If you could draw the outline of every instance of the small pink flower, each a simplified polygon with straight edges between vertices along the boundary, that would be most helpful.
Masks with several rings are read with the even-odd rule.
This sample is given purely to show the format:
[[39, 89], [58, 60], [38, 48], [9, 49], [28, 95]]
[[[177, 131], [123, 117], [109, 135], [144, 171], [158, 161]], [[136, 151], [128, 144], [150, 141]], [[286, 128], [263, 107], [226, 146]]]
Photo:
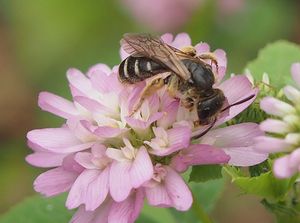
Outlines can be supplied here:
[[184, 148], [186, 148], [190, 145], [191, 132], [190, 128], [183, 126], [181, 127], [175, 127], [166, 131], [164, 128], [158, 127], [153, 127], [153, 131], [155, 136], [156, 137], [151, 140], [151, 142], [145, 141], [144, 143], [151, 147], [150, 148], [149, 153], [154, 154], [158, 156], [165, 156], [175, 152]]
[[[145, 86], [145, 81], [131, 86], [122, 85], [118, 80], [117, 67], [111, 69], [102, 63], [90, 68], [86, 75], [75, 69], [69, 69], [67, 73], [72, 97], [71, 101], [47, 92], [39, 94], [39, 105], [42, 109], [65, 119], [64, 124], [58, 128], [49, 128], [33, 130], [27, 133], [28, 145], [33, 149], [33, 154], [28, 155], [26, 159], [32, 165], [45, 168], [53, 168], [38, 176], [34, 183], [35, 190], [47, 196], [52, 196], [68, 191], [66, 206], [70, 209], [79, 208], [71, 221], [78, 223], [107, 222], [111, 223], [118, 222], [130, 223], [135, 221], [139, 214], [145, 197], [150, 205], [162, 207], [173, 207], [178, 210], [183, 211], [188, 210], [193, 202], [191, 192], [180, 175], [190, 166], [195, 165], [228, 163], [233, 165], [244, 166], [253, 165], [263, 161], [266, 157], [265, 153], [259, 153], [252, 150], [253, 137], [264, 135], [257, 128], [257, 124], [243, 124], [221, 128], [219, 126], [237, 115], [251, 104], [254, 98], [242, 104], [232, 107], [228, 111], [221, 113], [214, 128], [207, 134], [195, 142], [191, 142], [191, 138], [205, 130], [208, 126], [197, 127], [193, 125], [198, 118], [195, 110], [191, 112], [181, 106], [179, 100], [170, 96], [165, 87], [144, 100], [141, 107], [137, 112], [130, 116], [130, 112], [139, 98], [141, 92]], [[225, 74], [227, 62], [225, 52], [221, 50], [215, 51], [219, 66], [219, 72], [216, 77], [217, 81], [214, 87], [222, 89], [229, 104], [235, 103], [251, 95], [256, 95], [258, 89], [253, 89], [247, 78], [241, 75], [222, 81]], [[182, 33], [173, 38], [172, 34], [166, 34], [161, 37], [165, 42], [179, 49], [192, 44], [190, 38], [187, 34]], [[204, 43], [196, 44], [196, 49], [198, 54], [206, 53], [210, 50], [208, 45]], [[121, 57], [129, 56], [121, 50]], [[296, 138], [291, 136], [290, 141]]]
[[106, 198], [108, 194], [109, 188], [109, 179], [110, 165], [112, 161], [106, 155], [106, 148], [102, 145], [95, 145], [91, 148], [91, 152], [80, 152], [76, 154], [74, 158], [76, 162], [86, 169], [79, 175], [71, 188], [66, 202], [66, 206], [70, 209], [78, 207], [82, 204], [86, 204], [86, 210], [91, 211], [95, 210], [98, 206], [102, 204]]
[[120, 202], [127, 198], [132, 188], [139, 188], [142, 184], [151, 179], [153, 172], [153, 166], [149, 155], [145, 147], [143, 147], [136, 149], [131, 145], [128, 139], [124, 138], [125, 147], [123, 147], [120, 149], [108, 148], [106, 152], [107, 156], [114, 160], [111, 167], [110, 174], [110, 183], [109, 181], [111, 195], [115, 201]]
[[266, 97], [262, 99], [260, 106], [263, 111], [278, 118], [270, 118], [262, 122], [260, 125], [261, 130], [271, 133], [277, 134], [277, 137], [271, 136], [260, 136], [255, 139], [255, 150], [259, 152], [272, 153], [284, 153], [285, 155], [275, 160], [273, 167], [274, 173], [278, 178], [288, 178], [300, 171], [300, 155], [299, 157], [300, 137], [299, 126], [300, 120], [299, 113], [300, 93], [299, 89], [300, 85], [300, 63], [296, 63], [292, 65], [291, 70], [292, 76], [298, 88], [291, 86], [286, 86], [283, 90], [284, 94], [288, 100], [287, 102], [271, 97]]
[[145, 191], [147, 199], [150, 205], [162, 207], [173, 207], [180, 211], [186, 211], [191, 207], [193, 199], [190, 190], [180, 175], [170, 167], [166, 166], [162, 166], [160, 163], [155, 166], [155, 171], [152, 180], [148, 182], [145, 186]]

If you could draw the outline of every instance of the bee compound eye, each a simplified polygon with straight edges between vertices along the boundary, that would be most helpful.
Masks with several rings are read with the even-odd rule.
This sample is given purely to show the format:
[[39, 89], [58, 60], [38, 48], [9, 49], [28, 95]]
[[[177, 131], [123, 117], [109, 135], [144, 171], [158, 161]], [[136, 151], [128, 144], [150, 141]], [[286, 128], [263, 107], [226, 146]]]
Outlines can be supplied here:
[[210, 113], [210, 108], [206, 107], [202, 112], [204, 117], [208, 117]]

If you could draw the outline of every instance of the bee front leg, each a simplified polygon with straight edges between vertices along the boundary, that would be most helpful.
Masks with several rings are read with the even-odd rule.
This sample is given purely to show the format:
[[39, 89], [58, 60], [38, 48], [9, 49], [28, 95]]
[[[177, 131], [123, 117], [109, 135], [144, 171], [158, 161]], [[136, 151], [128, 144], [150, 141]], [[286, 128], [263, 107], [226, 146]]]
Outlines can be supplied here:
[[217, 59], [214, 53], [207, 52], [209, 53], [205, 53], [198, 56], [197, 57], [204, 60], [208, 59], [211, 60], [212, 63], [215, 64], [217, 72], [218, 72], [218, 64]]
[[184, 98], [181, 103], [183, 107], [187, 108], [190, 112], [193, 110], [194, 106], [194, 99], [190, 97], [186, 97], [188, 98]]
[[140, 98], [137, 104], [135, 104], [132, 111], [129, 116], [131, 116], [137, 112], [138, 111], [145, 100], [147, 98], [157, 91], [158, 90], [163, 87], [165, 83], [163, 78], [159, 77], [160, 78], [156, 78], [150, 81], [147, 85], [143, 90], [141, 94]]

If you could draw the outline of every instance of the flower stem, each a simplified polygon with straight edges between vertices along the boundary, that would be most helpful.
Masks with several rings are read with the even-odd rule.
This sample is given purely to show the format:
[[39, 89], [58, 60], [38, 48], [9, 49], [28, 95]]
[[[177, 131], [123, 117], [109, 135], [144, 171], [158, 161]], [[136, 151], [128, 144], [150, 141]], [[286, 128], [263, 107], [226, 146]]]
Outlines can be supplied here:
[[197, 217], [200, 221], [202, 223], [213, 223], [213, 222], [209, 216], [205, 211], [203, 207], [197, 200], [195, 196], [193, 194], [193, 200], [192, 209]]

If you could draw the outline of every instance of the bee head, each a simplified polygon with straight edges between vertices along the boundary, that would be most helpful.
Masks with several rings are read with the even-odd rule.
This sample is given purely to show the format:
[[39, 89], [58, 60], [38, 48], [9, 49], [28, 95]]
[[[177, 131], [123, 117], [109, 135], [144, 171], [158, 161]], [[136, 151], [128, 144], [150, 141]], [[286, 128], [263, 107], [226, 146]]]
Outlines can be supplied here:
[[214, 120], [216, 116], [221, 110], [225, 101], [225, 97], [222, 91], [218, 89], [212, 89], [211, 95], [205, 98], [205, 99], [200, 101], [197, 106], [197, 110], [199, 121], [201, 125], [206, 125], [210, 123]]

